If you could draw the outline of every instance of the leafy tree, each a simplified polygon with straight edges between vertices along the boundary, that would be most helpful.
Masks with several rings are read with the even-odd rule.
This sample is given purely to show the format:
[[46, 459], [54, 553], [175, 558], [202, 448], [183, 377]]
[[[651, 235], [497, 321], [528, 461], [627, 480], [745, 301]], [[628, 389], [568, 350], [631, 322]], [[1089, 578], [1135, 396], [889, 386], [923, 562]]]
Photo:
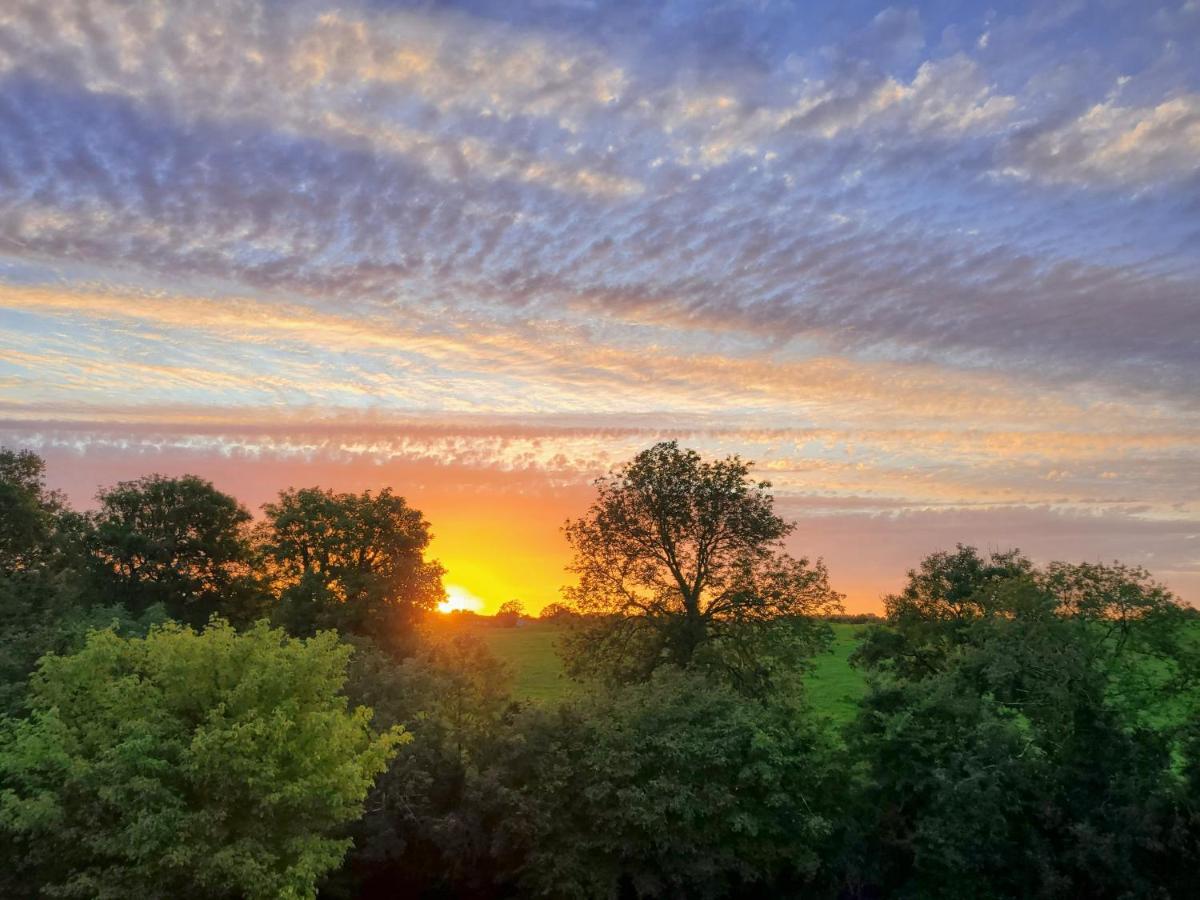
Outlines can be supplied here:
[[743, 687], [759, 686], [776, 662], [797, 660], [829, 637], [827, 627], [815, 625], [812, 616], [838, 609], [840, 596], [830, 589], [824, 564], [793, 558], [783, 551], [782, 540], [794, 527], [775, 514], [768, 483], [751, 480], [748, 465], [735, 456], [710, 462], [672, 441], [655, 445], [595, 484], [599, 495], [584, 517], [567, 523], [565, 532], [575, 554], [571, 570], [578, 575], [578, 584], [564, 591], [576, 609], [592, 617], [571, 643], [571, 660], [575, 673], [599, 673], [620, 681], [644, 679], [663, 662], [685, 667], [698, 663], [723, 672]]
[[402, 725], [415, 739], [400, 750], [367, 799], [365, 816], [352, 828], [355, 845], [344, 870], [324, 888], [331, 896], [388, 897], [446, 892], [454, 896], [486, 896], [496, 880], [498, 868], [492, 853], [497, 818], [492, 793], [480, 775], [493, 759], [492, 749], [510, 730], [508, 715], [512, 706], [509, 674], [474, 636], [457, 633], [450, 638], [424, 640], [415, 653], [400, 662], [367, 640], [357, 639], [347, 690], [353, 701], [373, 706], [378, 726]]
[[44, 652], [77, 648], [85, 630], [85, 622], [104, 624], [113, 617], [129, 620], [123, 609], [108, 608], [85, 612], [80, 604], [78, 571], [81, 517], [71, 512], [60, 495], [45, 488], [43, 460], [29, 451], [16, 452], [0, 448], [0, 714], [16, 714], [22, 709], [27, 678]]
[[1041, 571], [1014, 553], [982, 558], [973, 548], [959, 547], [955, 554], [936, 554], [912, 572], [905, 591], [888, 601], [889, 625], [865, 641], [860, 657], [874, 675], [850, 742], [868, 772], [857, 813], [861, 880], [887, 896], [958, 897], [1152, 896], [1173, 878], [1179, 798], [1173, 762], [1180, 752], [1170, 721], [1187, 721], [1197, 711], [1191, 691], [1197, 671], [1194, 644], [1177, 601], [1141, 570], [1112, 566], [1052, 564]]
[[959, 544], [953, 553], [942, 551], [928, 555], [916, 569], [909, 570], [907, 583], [900, 593], [885, 597], [884, 602], [888, 620], [895, 628], [869, 630], [858, 655], [861, 660], [875, 667], [888, 666], [899, 674], [914, 677], [939, 671], [948, 653], [971, 623], [997, 612], [995, 589], [1012, 578], [1031, 573], [1033, 564], [1017, 550], [994, 552], [985, 557], [976, 548]]
[[397, 727], [373, 737], [366, 707], [350, 711], [340, 691], [349, 653], [330, 632], [305, 641], [292, 640], [262, 623], [242, 634], [217, 621], [200, 634], [174, 623], [156, 628], [145, 638], [127, 640], [109, 631], [93, 632], [80, 653], [44, 658], [32, 686], [30, 719], [5, 721], [0, 739], [0, 824], [20, 847], [49, 894], [86, 897], [175, 896], [233, 898], [314, 897], [316, 880], [340, 861], [349, 843], [334, 832], [361, 814], [363, 798], [404, 737]]
[[95, 599], [104, 604], [118, 599], [136, 615], [159, 603], [171, 617], [199, 627], [216, 613], [237, 624], [246, 624], [266, 612], [266, 596], [253, 571], [253, 554], [248, 532], [249, 514], [234, 498], [219, 491], [208, 481], [189, 475], [176, 478], [152, 475], [102, 490], [97, 497], [100, 507], [92, 517], [88, 542]]
[[503, 602], [496, 613], [496, 618], [500, 623], [506, 627], [515, 627], [524, 615], [524, 608], [520, 601], [515, 599]]
[[61, 517], [65, 509], [61, 496], [45, 489], [45, 461], [30, 451], [15, 451], [0, 447], [0, 577], [10, 578], [43, 571], [54, 566], [62, 549], [58, 533], [62, 527]]
[[519, 861], [515, 876], [523, 895], [564, 897], [664, 897], [797, 896], [816, 875], [831, 826], [831, 806], [841, 787], [832, 767], [832, 748], [805, 709], [782, 698], [768, 703], [752, 700], [698, 672], [664, 667], [646, 682], [601, 692], [554, 709], [530, 708], [514, 723], [513, 738], [495, 751], [490, 776], [497, 785], [489, 794], [505, 810], [494, 846], [508, 849], [508, 858]]
[[265, 521], [258, 527], [257, 536], [282, 600], [276, 618], [293, 634], [310, 634], [325, 627], [369, 637], [396, 653], [407, 647], [416, 623], [444, 597], [441, 565], [424, 557], [431, 537], [428, 522], [390, 489], [355, 494], [310, 488], [281, 492], [278, 502], [264, 505]]

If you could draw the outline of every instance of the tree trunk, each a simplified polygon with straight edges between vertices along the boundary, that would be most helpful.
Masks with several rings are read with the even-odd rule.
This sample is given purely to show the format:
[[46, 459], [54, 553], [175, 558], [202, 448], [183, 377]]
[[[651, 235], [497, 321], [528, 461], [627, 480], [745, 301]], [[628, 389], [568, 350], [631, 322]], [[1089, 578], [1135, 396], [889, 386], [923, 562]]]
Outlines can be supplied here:
[[678, 633], [673, 654], [676, 664], [684, 668], [690, 665], [696, 651], [706, 639], [706, 630], [704, 621], [700, 613], [698, 599], [684, 598], [685, 614]]

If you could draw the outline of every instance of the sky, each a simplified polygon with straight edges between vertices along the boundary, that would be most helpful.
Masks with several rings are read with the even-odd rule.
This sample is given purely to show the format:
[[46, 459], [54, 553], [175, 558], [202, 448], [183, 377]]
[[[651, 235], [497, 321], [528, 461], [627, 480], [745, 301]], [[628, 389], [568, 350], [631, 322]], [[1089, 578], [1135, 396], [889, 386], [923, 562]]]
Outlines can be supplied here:
[[283, 487], [395, 488], [426, 514], [456, 597], [477, 597], [485, 612], [514, 597], [533, 610], [557, 598], [569, 553], [559, 526], [588, 507], [592, 479], [656, 441], [673, 438], [708, 455], [740, 454], [773, 483], [780, 512], [797, 522], [791, 552], [824, 559], [849, 611], [874, 611], [924, 554], [962, 542], [1049, 558], [1143, 564], [1191, 603], [1200, 595], [1200, 1], [1027, 4], [577, 0], [529, 2], [77, 2], [8, 0], [0, 5], [0, 443], [42, 453], [51, 483], [85, 508], [100, 485], [153, 472], [202, 474], [255, 510]]

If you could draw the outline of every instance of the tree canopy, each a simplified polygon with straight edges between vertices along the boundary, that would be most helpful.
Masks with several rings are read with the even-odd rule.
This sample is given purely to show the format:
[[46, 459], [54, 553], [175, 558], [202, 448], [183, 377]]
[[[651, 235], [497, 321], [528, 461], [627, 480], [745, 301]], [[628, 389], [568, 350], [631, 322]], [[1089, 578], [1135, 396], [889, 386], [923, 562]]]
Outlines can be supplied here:
[[721, 669], [743, 685], [759, 682], [776, 657], [795, 658], [819, 646], [821, 630], [810, 627], [813, 617], [839, 608], [840, 596], [830, 588], [824, 564], [791, 557], [781, 543], [794, 527], [775, 513], [768, 482], [751, 479], [748, 464], [737, 457], [709, 461], [671, 441], [654, 445], [611, 474], [596, 481], [597, 497], [583, 518], [568, 522], [564, 530], [575, 554], [571, 568], [579, 582], [564, 591], [575, 608], [593, 619], [576, 644], [576, 670], [604, 672], [620, 680], [640, 680], [664, 662], [684, 667], [700, 662]]
[[232, 497], [217, 490], [210, 482], [192, 475], [177, 477], [151, 475], [99, 491], [99, 508], [91, 517], [87, 541], [92, 563], [93, 593], [99, 603], [118, 599], [136, 615], [159, 603], [173, 619], [200, 626], [216, 613], [236, 623], [248, 623], [264, 613], [266, 599], [253, 572], [253, 554], [248, 528], [252, 516]]
[[0, 521], [5, 525], [0, 531], [0, 576], [12, 577], [47, 569], [60, 548], [55, 542], [56, 532], [61, 526], [60, 517], [64, 511], [61, 497], [45, 488], [45, 466], [40, 457], [30, 451], [15, 451], [0, 447]]
[[39, 657], [49, 651], [74, 650], [90, 626], [105, 625], [113, 618], [121, 619], [126, 627], [132, 624], [127, 612], [111, 605], [94, 609], [90, 615], [81, 615], [79, 566], [83, 518], [68, 509], [62, 496], [45, 488], [43, 460], [29, 451], [15, 452], [0, 447], [0, 713], [18, 713], [23, 707], [27, 679]]
[[[600, 480], [592, 508], [567, 527], [579, 582], [518, 634], [488, 627], [484, 616], [424, 617], [443, 595], [427, 521], [391, 490], [343, 494], [317, 488], [284, 491], [253, 529], [243, 508], [203, 479], [153, 476], [103, 490], [98, 511], [80, 516], [46, 485], [37, 455], [0, 450], [0, 895], [11, 896], [329, 897], [637, 897], [1156, 898], [1191, 897], [1200, 856], [1200, 617], [1143, 569], [1115, 563], [1038, 563], [1015, 550], [985, 553], [964, 545], [923, 558], [862, 632], [839, 625], [837, 644], [863, 672], [837, 711], [816, 701], [850, 673], [817, 658], [838, 600], [822, 567], [787, 554], [790, 525], [776, 513], [769, 488], [737, 457], [713, 461], [664, 442]], [[565, 635], [568, 671], [588, 680], [523, 701], [488, 644], [522, 666], [552, 637]], [[234, 618], [197, 631], [186, 623], [216, 609]], [[510, 601], [496, 620], [516, 622], [520, 609]]]
[[1176, 760], [1188, 753], [1181, 735], [1200, 710], [1196, 702], [1197, 646], [1177, 599], [1140, 570], [1117, 565], [1053, 563], [1040, 570], [1016, 551], [983, 557], [974, 548], [959, 546], [956, 552], [933, 554], [911, 573], [905, 590], [888, 600], [888, 626], [872, 629], [858, 654], [874, 677], [850, 740], [854, 754], [868, 765], [858, 826], [866, 831], [861, 850], [869, 879], [888, 895], [934, 897], [1082, 896], [1105, 897], [1151, 896], [1177, 888], [1196, 850], [1179, 843], [1191, 814], [1177, 787]]
[[524, 845], [526, 856], [518, 881], [528, 895], [564, 897], [706, 897], [799, 895], [816, 874], [833, 824], [833, 802], [840, 788], [832, 776], [833, 746], [802, 707], [784, 697], [766, 703], [748, 698], [700, 672], [667, 668], [658, 670], [645, 683], [599, 692], [552, 710], [530, 709], [518, 726], [519, 736], [495, 751], [496, 793], [509, 811], [499, 827], [504, 841]]
[[276, 619], [295, 634], [310, 634], [323, 627], [373, 637], [380, 645], [395, 649], [404, 646], [419, 618], [445, 597], [440, 564], [424, 559], [431, 538], [428, 522], [402, 498], [386, 488], [376, 494], [367, 491], [357, 494], [312, 488], [282, 491], [277, 501], [263, 506], [265, 518], [256, 531], [269, 572], [281, 599]]
[[241, 635], [222, 623], [199, 632], [172, 623], [154, 629], [146, 638], [122, 638], [110, 631], [93, 632], [78, 654], [45, 657], [31, 686], [31, 718], [4, 722], [0, 745], [0, 822], [21, 840], [27, 864], [59, 895], [106, 898], [158, 896], [277, 898], [315, 897], [317, 879], [338, 864], [350, 843], [336, 831], [361, 814], [364, 795], [405, 736], [397, 727], [375, 737], [369, 727], [370, 709], [349, 710], [340, 692], [350, 651], [330, 632], [302, 642], [260, 625]]

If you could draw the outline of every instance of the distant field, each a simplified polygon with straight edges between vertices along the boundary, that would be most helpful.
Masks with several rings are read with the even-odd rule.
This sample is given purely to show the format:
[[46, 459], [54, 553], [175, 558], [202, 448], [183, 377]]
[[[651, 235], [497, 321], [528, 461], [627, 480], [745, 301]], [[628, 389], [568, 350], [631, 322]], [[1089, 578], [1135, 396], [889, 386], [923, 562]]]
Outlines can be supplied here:
[[[471, 627], [496, 657], [508, 664], [514, 674], [514, 692], [518, 698], [544, 701], [557, 699], [572, 689], [572, 683], [565, 676], [555, 646], [564, 629], [549, 623], [529, 622], [518, 628], [504, 628], [483, 624]], [[835, 640], [831, 652], [818, 657], [809, 682], [814, 707], [838, 721], [845, 721], [852, 717], [857, 702], [866, 687], [861, 672], [849, 667], [848, 658], [858, 642], [856, 635], [864, 628], [859, 625], [834, 624]]]

